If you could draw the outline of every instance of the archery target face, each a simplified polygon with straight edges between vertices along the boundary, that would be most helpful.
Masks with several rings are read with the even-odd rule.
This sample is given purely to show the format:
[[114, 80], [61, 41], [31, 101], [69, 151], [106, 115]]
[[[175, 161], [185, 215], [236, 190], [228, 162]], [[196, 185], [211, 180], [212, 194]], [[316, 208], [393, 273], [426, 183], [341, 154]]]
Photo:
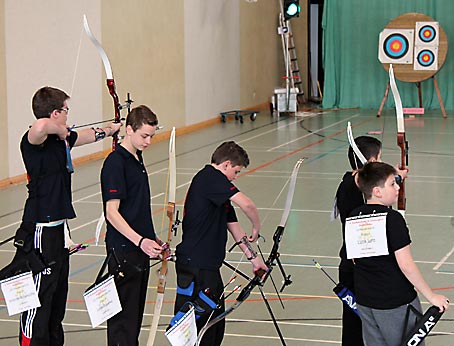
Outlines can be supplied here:
[[439, 42], [439, 22], [416, 22], [415, 29], [415, 46], [425, 45], [438, 46]]
[[424, 47], [419, 46], [415, 47], [414, 66], [414, 70], [438, 70], [438, 47]]
[[414, 29], [385, 29], [380, 33], [379, 40], [379, 59], [381, 63], [408, 64], [413, 63], [413, 53]]

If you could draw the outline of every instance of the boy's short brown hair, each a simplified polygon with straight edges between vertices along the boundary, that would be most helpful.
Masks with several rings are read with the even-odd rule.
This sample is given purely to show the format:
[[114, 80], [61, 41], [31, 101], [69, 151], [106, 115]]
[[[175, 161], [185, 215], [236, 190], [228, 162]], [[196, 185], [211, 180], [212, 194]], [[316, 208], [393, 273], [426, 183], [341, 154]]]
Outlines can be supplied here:
[[247, 152], [240, 146], [233, 141], [229, 141], [221, 144], [214, 152], [211, 159], [211, 163], [216, 164], [220, 164], [226, 161], [231, 161], [232, 166], [241, 166], [245, 168], [249, 165], [249, 160]]
[[130, 125], [134, 132], [146, 124], [152, 126], [158, 126], [158, 120], [156, 114], [148, 107], [144, 105], [139, 105], [131, 110], [127, 117], [126, 122], [126, 126]]
[[381, 162], [368, 162], [358, 173], [358, 182], [359, 188], [365, 195], [366, 199], [370, 199], [372, 196], [372, 192], [374, 187], [384, 187], [384, 185], [389, 176], [397, 174], [395, 168], [388, 164]]
[[[367, 160], [369, 160], [373, 157], [377, 158], [382, 148], [382, 144], [381, 141], [374, 137], [368, 136], [358, 136], [354, 140], [358, 148]], [[352, 147], [349, 145], [348, 153], [348, 157], [350, 165], [352, 169], [359, 169], [363, 167], [363, 165], [357, 156], [354, 152]]]
[[34, 114], [37, 119], [44, 118], [49, 118], [51, 113], [55, 110], [59, 110], [64, 106], [64, 102], [70, 98], [66, 93], [59, 89], [54, 88], [52, 87], [46, 86], [39, 89], [34, 95], [32, 99], [32, 109]]

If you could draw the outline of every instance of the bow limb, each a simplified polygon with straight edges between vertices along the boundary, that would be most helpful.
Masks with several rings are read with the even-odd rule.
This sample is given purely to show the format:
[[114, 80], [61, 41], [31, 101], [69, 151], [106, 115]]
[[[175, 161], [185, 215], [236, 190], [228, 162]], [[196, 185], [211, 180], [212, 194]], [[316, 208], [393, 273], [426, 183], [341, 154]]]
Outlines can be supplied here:
[[[121, 105], [116, 91], [116, 87], [115, 82], [113, 76], [111, 65], [107, 55], [105, 51], [99, 42], [93, 34], [90, 29], [86, 16], [85, 14], [83, 18], [84, 28], [86, 33], [89, 38], [98, 51], [101, 57], [105, 71], [106, 75], [106, 83], [110, 94], [113, 99], [114, 111], [114, 121], [118, 123], [121, 119], [120, 115]], [[115, 151], [116, 147], [118, 143], [118, 131], [112, 135], [112, 151]]]
[[[298, 173], [301, 165], [306, 158], [300, 158], [294, 166], [290, 179], [289, 187], [285, 205], [284, 210], [280, 223], [277, 228], [273, 236], [273, 247], [267, 260], [266, 264], [270, 269], [274, 262], [279, 256], [278, 250], [280, 241], [281, 241], [283, 234], [290, 212], [297, 180]], [[270, 272], [268, 272], [267, 277]]]
[[[168, 230], [166, 243], [169, 247], [172, 239], [172, 234], [174, 226], [176, 192], [176, 167], [175, 144], [175, 139], [176, 131], [174, 126], [170, 134], [169, 146], [169, 170], [168, 193], [167, 209], [166, 209], [168, 220]], [[161, 267], [159, 270], [157, 290], [157, 296], [155, 304], [151, 327], [147, 343], [147, 346], [153, 346], [156, 335], [165, 293], [166, 281], [166, 277], [168, 269], [168, 257], [163, 253], [163, 259], [161, 263]]]
[[[391, 64], [389, 68], [389, 74], [390, 84], [395, 103], [397, 123], [397, 144], [400, 148], [401, 152], [401, 158], [400, 162], [399, 169], [402, 170], [406, 169], [408, 162], [408, 142], [405, 137], [405, 131], [403, 111], [402, 104], [400, 96], [395, 79], [392, 64]], [[405, 191], [405, 183], [403, 178], [401, 184], [400, 182], [400, 187], [397, 206], [398, 206], [398, 211], [405, 217], [406, 202]]]
[[[99, 42], [93, 34], [90, 29], [86, 15], [83, 15], [83, 22], [85, 33], [96, 48], [102, 60], [106, 76], [106, 81], [109, 92], [113, 99], [114, 107], [114, 122], [121, 122], [120, 111], [121, 107], [118, 96], [116, 92], [116, 88], [115, 83], [113, 76], [111, 65], [107, 55], [105, 51]], [[95, 234], [95, 244], [98, 245], [100, 234], [105, 220], [103, 212], [100, 217], [97, 224]], [[115, 151], [118, 143], [118, 131], [112, 135], [112, 151]]]
[[[290, 178], [286, 184], [290, 181], [284, 209], [280, 222], [273, 236], [273, 247], [268, 258], [265, 262], [269, 270], [264, 275], [256, 274], [241, 291], [233, 304], [222, 313], [211, 320], [204, 326], [200, 330], [197, 339], [196, 346], [199, 346], [204, 335], [208, 329], [219, 322], [224, 319], [235, 310], [247, 299], [254, 288], [258, 285], [260, 290], [270, 275], [275, 261], [277, 261], [280, 255], [278, 251], [280, 242], [282, 238], [285, 227], [287, 223], [291, 208], [299, 169], [305, 158], [301, 158], [295, 164]], [[277, 323], [274, 319], [274, 323], [277, 328], [279, 334], [284, 345], [285, 343], [277, 325]]]
[[365, 165], [366, 164], [367, 160], [362, 153], [358, 147], [354, 139], [354, 137], [352, 131], [351, 123], [349, 122], [348, 121], [347, 128], [347, 134], [349, 143], [353, 150], [353, 151], [357, 157], [360, 161], [362, 165]]

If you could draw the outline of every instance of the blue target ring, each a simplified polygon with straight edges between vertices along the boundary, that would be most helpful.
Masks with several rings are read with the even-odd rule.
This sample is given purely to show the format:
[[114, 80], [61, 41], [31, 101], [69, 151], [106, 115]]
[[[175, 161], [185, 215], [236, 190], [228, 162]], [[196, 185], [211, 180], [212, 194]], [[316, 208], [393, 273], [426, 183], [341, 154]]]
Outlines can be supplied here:
[[427, 43], [432, 42], [436, 37], [436, 31], [434, 27], [430, 25], [426, 25], [422, 27], [421, 27], [418, 34], [419, 38], [422, 42]]
[[403, 57], [407, 54], [409, 47], [409, 43], [407, 39], [404, 35], [396, 33], [389, 36], [384, 40], [383, 47], [384, 53], [389, 57], [395, 59], [399, 59]]
[[428, 67], [434, 63], [435, 61], [435, 56], [433, 52], [430, 50], [427, 49], [423, 50], [418, 53], [417, 60], [420, 65], [424, 67]]

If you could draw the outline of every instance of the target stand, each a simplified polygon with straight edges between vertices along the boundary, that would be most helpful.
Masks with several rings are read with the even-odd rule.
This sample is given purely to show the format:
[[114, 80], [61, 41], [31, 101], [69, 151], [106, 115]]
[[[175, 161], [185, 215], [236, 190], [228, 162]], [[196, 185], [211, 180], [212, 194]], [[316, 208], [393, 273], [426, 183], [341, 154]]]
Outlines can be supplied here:
[[[390, 22], [380, 34], [379, 51], [379, 58], [385, 70], [389, 71], [389, 65], [393, 63], [393, 67], [396, 79], [405, 82], [414, 82], [418, 90], [419, 108], [422, 108], [422, 95], [421, 82], [429, 79], [433, 80], [434, 86], [444, 119], [447, 117], [446, 112], [440, 91], [436, 75], [444, 63], [446, 58], [448, 47], [447, 37], [442, 27], [432, 18], [426, 15], [419, 13], [408, 13], [397, 17]], [[377, 114], [378, 118], [381, 114], [385, 103], [389, 93], [390, 86], [389, 81]]]

